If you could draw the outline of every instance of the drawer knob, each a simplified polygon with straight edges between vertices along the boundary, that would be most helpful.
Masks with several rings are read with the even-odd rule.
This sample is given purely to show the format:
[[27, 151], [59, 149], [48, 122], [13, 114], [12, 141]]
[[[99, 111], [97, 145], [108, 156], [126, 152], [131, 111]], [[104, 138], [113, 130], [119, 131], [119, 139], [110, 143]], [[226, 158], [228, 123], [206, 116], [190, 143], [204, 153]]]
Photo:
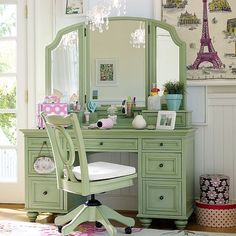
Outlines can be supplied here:
[[160, 163], [159, 166], [161, 168], [165, 165], [162, 163]]
[[163, 146], [165, 144], [161, 143], [160, 142], [160, 146]]
[[46, 192], [45, 190], [43, 193], [44, 196], [48, 194], [47, 190]]
[[164, 196], [160, 196], [159, 199], [162, 200], [164, 199]]
[[101, 145], [103, 145], [103, 142], [98, 143]]

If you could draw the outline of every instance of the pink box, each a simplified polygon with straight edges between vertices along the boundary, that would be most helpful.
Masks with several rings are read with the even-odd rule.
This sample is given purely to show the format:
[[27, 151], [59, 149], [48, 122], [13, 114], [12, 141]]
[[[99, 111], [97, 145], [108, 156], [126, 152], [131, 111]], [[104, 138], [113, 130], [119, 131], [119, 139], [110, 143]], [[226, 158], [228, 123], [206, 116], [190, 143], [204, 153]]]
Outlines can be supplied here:
[[38, 128], [45, 128], [45, 126], [42, 117], [40, 115], [43, 111], [47, 113], [48, 114], [66, 115], [68, 114], [68, 107], [67, 103], [42, 103], [38, 104], [37, 120], [37, 124]]

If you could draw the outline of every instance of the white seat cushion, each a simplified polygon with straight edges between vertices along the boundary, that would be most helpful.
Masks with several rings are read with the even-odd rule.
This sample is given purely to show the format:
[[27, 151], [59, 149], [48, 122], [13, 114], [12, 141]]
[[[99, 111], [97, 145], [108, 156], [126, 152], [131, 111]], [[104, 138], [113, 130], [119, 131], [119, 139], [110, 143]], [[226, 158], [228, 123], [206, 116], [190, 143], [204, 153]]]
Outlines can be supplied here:
[[[102, 180], [107, 179], [115, 178], [128, 175], [134, 174], [136, 173], [136, 169], [134, 167], [123, 165], [106, 162], [92, 162], [94, 163], [89, 163], [88, 166], [89, 177], [90, 181]], [[76, 166], [72, 170], [76, 178], [76, 179], [81, 180], [81, 173], [80, 166]]]

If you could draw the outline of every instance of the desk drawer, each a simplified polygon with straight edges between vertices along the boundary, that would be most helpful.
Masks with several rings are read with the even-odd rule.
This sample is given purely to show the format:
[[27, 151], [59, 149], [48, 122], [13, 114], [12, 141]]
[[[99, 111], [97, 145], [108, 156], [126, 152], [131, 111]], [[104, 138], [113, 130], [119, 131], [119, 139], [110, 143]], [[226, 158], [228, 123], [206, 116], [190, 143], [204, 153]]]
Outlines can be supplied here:
[[56, 181], [56, 177], [55, 179], [49, 178], [40, 178], [36, 177], [38, 178], [29, 178], [28, 195], [29, 193], [28, 200], [28, 204], [29, 204], [28, 208], [50, 209], [63, 209], [64, 205], [63, 206], [64, 198], [63, 193], [62, 191], [57, 189]]
[[143, 181], [143, 213], [146, 214], [160, 215], [175, 216], [181, 215], [181, 182], [171, 181], [170, 182], [164, 181]]
[[137, 150], [138, 148], [138, 144], [137, 139], [85, 139], [85, 146], [86, 150], [96, 150], [100, 151], [105, 150], [126, 150], [128, 151], [133, 150]]
[[157, 178], [155, 177], [166, 178], [181, 178], [181, 154], [175, 153], [143, 153], [142, 156], [142, 176], [145, 177], [152, 177]]
[[[41, 147], [43, 146], [43, 148], [43, 150], [47, 150], [47, 145], [50, 149], [51, 145], [49, 139], [50, 138], [28, 138], [28, 144], [27, 142], [29, 149], [35, 148], [39, 148], [39, 151]], [[44, 145], [43, 144], [45, 141], [46, 143], [46, 145], [42, 146]]]
[[155, 150], [172, 151], [181, 151], [181, 140], [172, 140], [170, 139], [166, 140], [160, 139], [143, 139], [142, 144], [143, 151], [144, 150]]

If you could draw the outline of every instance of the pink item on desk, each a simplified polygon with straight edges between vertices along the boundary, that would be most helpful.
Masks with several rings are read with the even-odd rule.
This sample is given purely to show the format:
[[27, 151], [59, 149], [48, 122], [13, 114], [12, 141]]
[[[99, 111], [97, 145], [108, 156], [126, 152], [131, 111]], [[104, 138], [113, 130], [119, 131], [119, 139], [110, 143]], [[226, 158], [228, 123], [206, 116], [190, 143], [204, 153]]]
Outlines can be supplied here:
[[43, 120], [40, 115], [42, 111], [43, 112], [46, 112], [48, 114], [67, 115], [68, 113], [68, 107], [67, 103], [41, 103], [39, 104], [38, 105], [37, 122], [38, 129], [39, 128], [45, 128], [45, 126]]
[[112, 119], [110, 118], [103, 118], [105, 119], [101, 119], [97, 121], [97, 127], [101, 129], [108, 129], [112, 128], [114, 124]]

